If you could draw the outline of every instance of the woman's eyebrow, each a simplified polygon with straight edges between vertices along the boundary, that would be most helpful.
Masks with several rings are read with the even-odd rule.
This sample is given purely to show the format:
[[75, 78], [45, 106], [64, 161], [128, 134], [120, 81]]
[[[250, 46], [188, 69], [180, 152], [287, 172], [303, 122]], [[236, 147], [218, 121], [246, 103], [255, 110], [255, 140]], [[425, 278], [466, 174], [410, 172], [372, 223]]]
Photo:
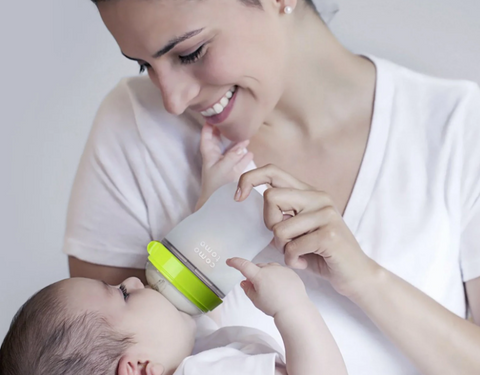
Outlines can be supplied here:
[[[172, 49], [178, 44], [184, 41], [197, 35], [202, 31], [205, 29], [203, 28], [195, 30], [186, 33], [181, 36], [172, 39], [162, 48], [154, 54], [153, 53], [152, 58], [158, 58], [167, 53]], [[126, 55], [122, 52], [122, 55], [131, 60], [137, 61], [141, 61], [142, 60], [136, 58], [130, 57]]]

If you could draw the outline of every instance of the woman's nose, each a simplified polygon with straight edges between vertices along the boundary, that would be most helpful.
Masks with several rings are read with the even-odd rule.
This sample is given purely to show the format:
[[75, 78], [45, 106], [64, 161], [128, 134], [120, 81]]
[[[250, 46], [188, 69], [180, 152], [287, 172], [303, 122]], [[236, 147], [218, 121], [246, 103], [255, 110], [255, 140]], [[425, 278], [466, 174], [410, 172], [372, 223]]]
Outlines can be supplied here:
[[122, 284], [125, 286], [128, 291], [131, 291], [140, 289], [144, 289], [144, 286], [142, 282], [139, 278], [135, 277], [130, 277], [126, 279], [125, 279]]
[[155, 77], [151, 78], [155, 85], [160, 89], [164, 106], [168, 112], [174, 115], [181, 115], [188, 107], [192, 101], [198, 94], [200, 90], [198, 82], [189, 74], [185, 72], [178, 72], [173, 69], [169, 69], [168, 71], [156, 74]]

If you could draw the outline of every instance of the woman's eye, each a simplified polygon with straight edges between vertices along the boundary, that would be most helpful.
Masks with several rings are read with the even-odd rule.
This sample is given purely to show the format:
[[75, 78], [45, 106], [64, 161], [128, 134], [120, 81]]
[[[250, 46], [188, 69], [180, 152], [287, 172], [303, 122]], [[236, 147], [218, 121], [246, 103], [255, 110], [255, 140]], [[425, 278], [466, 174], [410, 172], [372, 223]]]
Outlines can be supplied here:
[[139, 70], [139, 74], [143, 73], [144, 72], [148, 69], [150, 68], [150, 64], [146, 63], [139, 63], [140, 67]]
[[125, 302], [128, 299], [129, 295], [129, 294], [124, 284], [121, 284], [119, 287], [119, 288], [121, 291], [123, 295]]
[[197, 49], [197, 50], [190, 54], [185, 56], [179, 56], [180, 60], [182, 64], [188, 64], [196, 62], [201, 56], [204, 50], [204, 44]]
[[[196, 62], [203, 55], [204, 51], [204, 44], [197, 49], [197, 50], [190, 54], [185, 56], [179, 56], [180, 62], [183, 64], [188, 64]], [[141, 63], [139, 62], [140, 67], [139, 70], [139, 74], [141, 74], [147, 70], [151, 68], [151, 65], [147, 63]]]

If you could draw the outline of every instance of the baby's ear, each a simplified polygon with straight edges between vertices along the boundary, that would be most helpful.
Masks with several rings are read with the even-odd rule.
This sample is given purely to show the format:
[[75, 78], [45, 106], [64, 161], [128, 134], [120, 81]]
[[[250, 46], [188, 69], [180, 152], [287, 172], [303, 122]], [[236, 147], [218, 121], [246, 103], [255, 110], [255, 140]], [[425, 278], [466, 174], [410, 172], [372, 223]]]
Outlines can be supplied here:
[[123, 355], [120, 360], [116, 371], [116, 375], [164, 375], [164, 366], [158, 363], [154, 363], [147, 361], [141, 361], [137, 358], [131, 355]]

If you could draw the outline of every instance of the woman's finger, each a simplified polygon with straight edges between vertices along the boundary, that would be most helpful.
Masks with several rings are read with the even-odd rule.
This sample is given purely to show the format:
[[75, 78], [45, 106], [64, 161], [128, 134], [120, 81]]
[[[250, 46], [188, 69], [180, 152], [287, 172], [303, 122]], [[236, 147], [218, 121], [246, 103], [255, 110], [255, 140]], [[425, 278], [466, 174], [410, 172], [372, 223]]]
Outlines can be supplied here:
[[265, 184], [268, 184], [275, 188], [292, 188], [300, 190], [309, 190], [313, 188], [307, 184], [302, 182], [276, 166], [270, 164], [245, 173], [241, 176], [238, 185], [238, 192], [235, 197], [236, 200], [240, 201], [246, 198], [254, 187]]
[[307, 254], [315, 254], [326, 259], [331, 256], [330, 249], [337, 247], [333, 244], [341, 237], [335, 228], [339, 226], [327, 224], [319, 229], [294, 239], [286, 244], [285, 249], [285, 263], [292, 268], [303, 269], [307, 268], [307, 261], [301, 257]]
[[295, 216], [289, 219], [276, 224], [273, 226], [272, 230], [275, 236], [275, 244], [277, 248], [283, 252], [285, 245], [296, 238], [314, 231], [326, 225], [341, 219], [336, 209], [331, 206], [327, 206], [322, 209], [316, 211], [303, 213]]
[[[268, 229], [273, 230], [275, 225], [284, 221], [284, 212], [292, 211], [296, 215], [320, 210], [326, 207], [333, 207], [333, 202], [329, 195], [325, 193], [312, 190], [297, 190], [285, 188], [273, 188], [271, 189], [267, 189], [264, 193], [264, 217], [265, 223]], [[286, 223], [292, 219], [287, 219]]]

